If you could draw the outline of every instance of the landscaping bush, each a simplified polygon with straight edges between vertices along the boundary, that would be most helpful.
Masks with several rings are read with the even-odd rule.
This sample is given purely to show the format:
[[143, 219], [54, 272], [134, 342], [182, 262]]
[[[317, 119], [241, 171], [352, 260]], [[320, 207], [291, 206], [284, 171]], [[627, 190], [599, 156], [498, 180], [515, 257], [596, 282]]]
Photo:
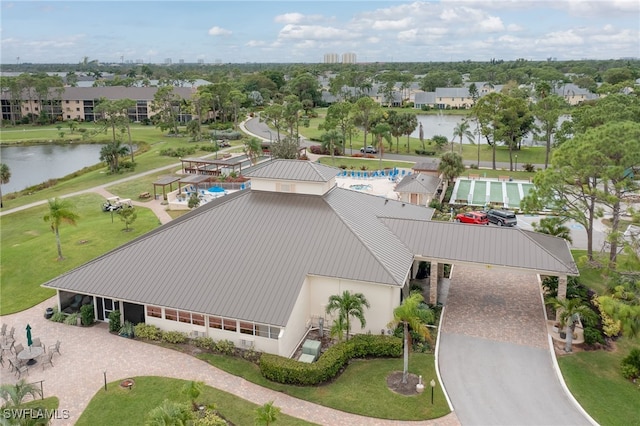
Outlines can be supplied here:
[[187, 337], [186, 333], [177, 331], [166, 331], [162, 333], [162, 340], [168, 343], [179, 344], [185, 343], [187, 341]]
[[152, 340], [156, 341], [162, 339], [162, 331], [157, 327], [153, 325], [149, 325], [144, 323], [140, 323], [135, 326], [135, 334], [138, 338]]
[[598, 329], [591, 327], [585, 327], [584, 332], [584, 339], [585, 343], [589, 346], [593, 346], [597, 343], [604, 345], [604, 338], [602, 334]]
[[119, 331], [121, 327], [120, 316], [121, 314], [119, 310], [115, 310], [110, 313], [108, 317], [109, 321], [109, 331], [114, 333]]
[[416, 149], [415, 152], [417, 155], [421, 155], [432, 156], [436, 155], [436, 152], [434, 151], [430, 151], [426, 150]]
[[50, 319], [51, 321], [60, 323], [64, 322], [64, 320], [66, 316], [63, 312], [59, 311], [59, 310], [56, 305], [56, 307], [53, 307], [53, 314]]
[[94, 318], [94, 308], [92, 304], [87, 304], [80, 307], [81, 321], [82, 325], [87, 326], [88, 326], [94, 323], [95, 319]]
[[129, 321], [125, 321], [122, 325], [119, 331], [119, 335], [125, 337], [129, 338], [133, 338], [135, 334], [134, 330], [135, 330], [133, 323]]
[[194, 339], [193, 338], [192, 342], [195, 346], [202, 349], [213, 350], [215, 349], [215, 345], [216, 345], [214, 341], [211, 337], [198, 337]]
[[621, 363], [621, 370], [624, 377], [631, 380], [635, 379], [640, 377], [640, 349], [632, 349], [628, 356], [623, 359]]
[[219, 340], [215, 345], [214, 351], [218, 352], [224, 355], [231, 355], [234, 353], [235, 349], [235, 345], [232, 341], [228, 340]]
[[523, 169], [528, 172], [534, 172], [535, 170], [535, 166], [533, 164], [529, 163], [524, 163], [526, 164], [522, 165]]
[[339, 343], [331, 347], [314, 363], [305, 363], [292, 359], [286, 358], [271, 354], [262, 354], [259, 364], [261, 372], [264, 377], [272, 381], [286, 384], [309, 385], [316, 385], [332, 379], [337, 375], [351, 358], [378, 357], [400, 357], [402, 353], [402, 340], [392, 336], [372, 335], [357, 335], [348, 341]]
[[68, 325], [77, 325], [77, 321], [78, 315], [77, 313], [74, 313], [69, 315], [64, 318], [64, 323]]

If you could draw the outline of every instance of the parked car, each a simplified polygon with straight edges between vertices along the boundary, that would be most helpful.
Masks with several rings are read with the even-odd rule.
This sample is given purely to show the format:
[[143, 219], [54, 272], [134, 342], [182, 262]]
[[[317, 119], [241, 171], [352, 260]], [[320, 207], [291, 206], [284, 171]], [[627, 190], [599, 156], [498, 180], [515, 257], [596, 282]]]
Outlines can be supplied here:
[[515, 213], [511, 211], [505, 210], [492, 210], [487, 211], [487, 215], [489, 222], [496, 224], [500, 226], [513, 226], [517, 225], [517, 219]]
[[363, 153], [369, 153], [376, 154], [377, 152], [377, 150], [372, 146], [367, 146], [366, 148], [364, 147], [360, 149], [360, 152]]
[[473, 211], [472, 212], [462, 213], [456, 214], [456, 221], [458, 222], [472, 224], [488, 225], [489, 222], [486, 212]]

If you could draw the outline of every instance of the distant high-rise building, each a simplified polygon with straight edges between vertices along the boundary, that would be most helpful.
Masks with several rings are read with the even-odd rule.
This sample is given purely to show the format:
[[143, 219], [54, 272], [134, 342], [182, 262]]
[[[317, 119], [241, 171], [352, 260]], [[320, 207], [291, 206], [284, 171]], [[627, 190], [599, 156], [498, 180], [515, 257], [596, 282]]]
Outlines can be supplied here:
[[179, 64], [184, 64], [185, 63], [184, 59], [179, 59]]
[[200, 58], [202, 59], [198, 59], [198, 64], [202, 64], [200, 65], [204, 64], [204, 59]]
[[172, 64], [172, 59], [170, 58], [166, 58], [164, 62], [164, 63], [168, 65]]
[[356, 62], [356, 54], [354, 53], [343, 53], [342, 56], [342, 63], [345, 64], [349, 63], [350, 64], [355, 64]]
[[334, 63], [339, 63], [339, 55], [336, 53], [325, 53], [324, 56], [324, 62], [325, 64]]

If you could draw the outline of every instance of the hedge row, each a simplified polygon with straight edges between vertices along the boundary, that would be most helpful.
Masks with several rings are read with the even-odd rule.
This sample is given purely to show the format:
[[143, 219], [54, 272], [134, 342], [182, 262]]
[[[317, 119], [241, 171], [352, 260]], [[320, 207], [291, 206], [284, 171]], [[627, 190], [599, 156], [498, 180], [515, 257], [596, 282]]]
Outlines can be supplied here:
[[316, 385], [330, 380], [336, 376], [350, 359], [354, 358], [377, 357], [400, 357], [402, 353], [402, 340], [393, 336], [371, 335], [356, 335], [348, 341], [339, 343], [330, 347], [315, 363], [304, 363], [296, 360], [265, 353], [260, 357], [260, 369], [263, 376], [272, 381], [286, 384], [305, 385]]
[[415, 152], [416, 154], [421, 155], [434, 156], [436, 155], [436, 151], [431, 151], [416, 149]]

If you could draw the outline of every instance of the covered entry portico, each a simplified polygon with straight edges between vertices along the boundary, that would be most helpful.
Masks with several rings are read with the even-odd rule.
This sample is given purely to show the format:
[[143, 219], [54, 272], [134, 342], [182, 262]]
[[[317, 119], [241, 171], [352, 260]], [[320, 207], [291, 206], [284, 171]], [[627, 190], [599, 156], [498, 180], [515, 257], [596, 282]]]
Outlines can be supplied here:
[[561, 238], [515, 228], [504, 228], [461, 224], [452, 222], [416, 221], [397, 219], [382, 219], [385, 223], [409, 248], [414, 254], [414, 272], [420, 261], [427, 261], [431, 264], [429, 303], [437, 304], [438, 285], [444, 274], [444, 264], [465, 265], [490, 269], [495, 268], [559, 277], [558, 298], [566, 297], [567, 276], [578, 276], [579, 272], [571, 254], [568, 243]]

